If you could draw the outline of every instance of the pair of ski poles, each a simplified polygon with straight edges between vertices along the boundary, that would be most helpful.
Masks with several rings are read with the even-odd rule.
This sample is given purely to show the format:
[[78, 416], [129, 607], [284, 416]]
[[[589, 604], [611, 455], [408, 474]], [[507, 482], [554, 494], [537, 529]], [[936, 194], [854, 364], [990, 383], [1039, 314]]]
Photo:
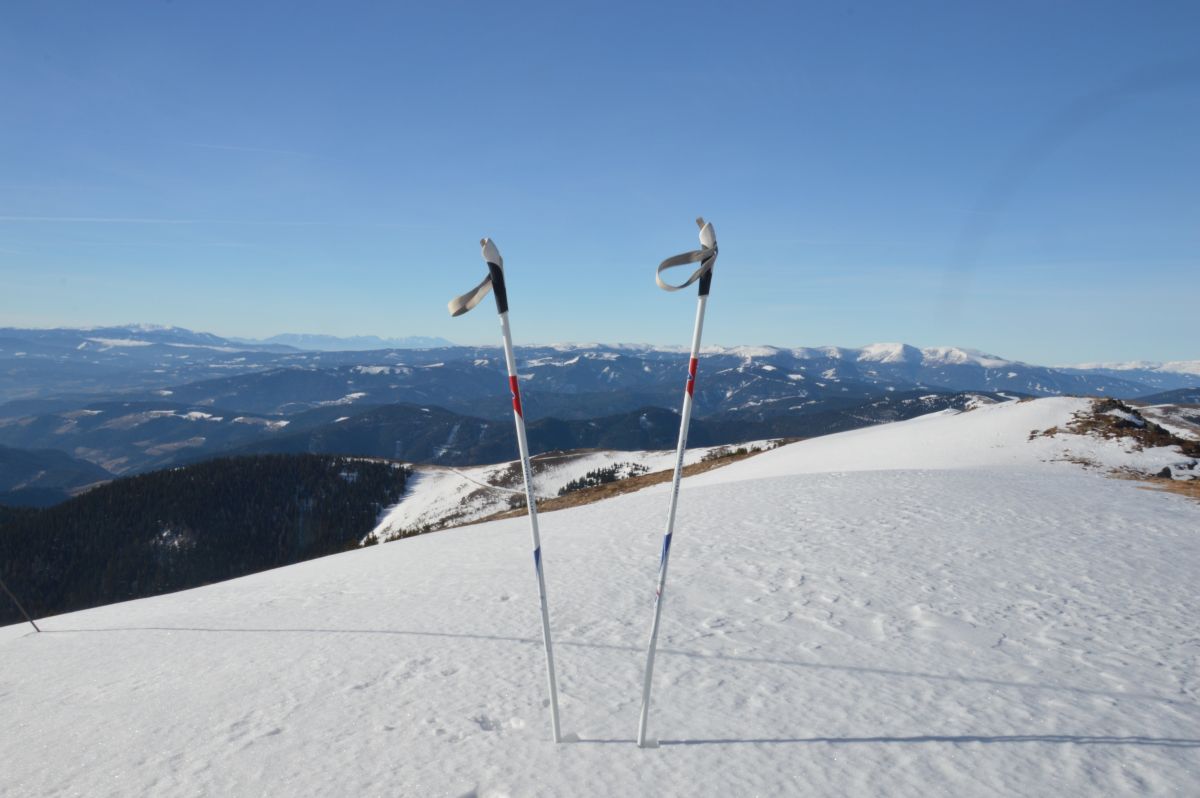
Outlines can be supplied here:
[[[659, 287], [668, 291], [677, 291], [699, 281], [697, 312], [691, 346], [666, 530], [663, 538], [654, 604], [654, 613], [648, 645], [637, 740], [638, 747], [652, 747], [657, 744], [647, 738], [647, 731], [656, 647], [661, 618], [662, 606], [691, 412], [705, 310], [718, 250], [713, 226], [701, 218], [697, 220], [701, 248], [666, 259], [657, 267], [656, 280]], [[463, 315], [481, 302], [490, 290], [494, 293], [501, 329], [532, 538], [533, 556], [538, 589], [550, 704], [552, 733], [555, 744], [562, 741], [558, 704], [557, 687], [536, 506], [518, 377], [509, 322], [509, 312], [502, 258], [494, 242], [486, 238], [481, 241], [482, 255], [488, 269], [488, 276], [472, 290], [450, 301], [447, 305], [452, 316]], [[661, 278], [665, 270], [691, 263], [701, 264], [682, 285], [670, 285]]]

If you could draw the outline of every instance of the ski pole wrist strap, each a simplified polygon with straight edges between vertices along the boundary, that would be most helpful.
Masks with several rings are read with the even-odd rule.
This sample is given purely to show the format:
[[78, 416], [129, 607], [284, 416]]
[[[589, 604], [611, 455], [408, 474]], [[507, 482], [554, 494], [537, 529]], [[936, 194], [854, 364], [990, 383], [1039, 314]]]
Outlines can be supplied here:
[[451, 300], [448, 304], [448, 309], [452, 317], [463, 315], [475, 307], [486, 297], [489, 292], [495, 289], [498, 312], [503, 313], [508, 310], [506, 290], [503, 273], [503, 259], [495, 245], [489, 238], [481, 239], [482, 254], [490, 273], [473, 289]]
[[[675, 291], [683, 289], [704, 278], [701, 287], [701, 294], [706, 294], [711, 273], [716, 263], [718, 250], [712, 225], [699, 218], [696, 222], [701, 229], [700, 233], [701, 249], [684, 253], [668, 258], [661, 262], [656, 271], [656, 283], [662, 290]], [[700, 267], [694, 271], [686, 281], [678, 285], [673, 285], [663, 281], [662, 273], [669, 269], [695, 262], [700, 262]]]

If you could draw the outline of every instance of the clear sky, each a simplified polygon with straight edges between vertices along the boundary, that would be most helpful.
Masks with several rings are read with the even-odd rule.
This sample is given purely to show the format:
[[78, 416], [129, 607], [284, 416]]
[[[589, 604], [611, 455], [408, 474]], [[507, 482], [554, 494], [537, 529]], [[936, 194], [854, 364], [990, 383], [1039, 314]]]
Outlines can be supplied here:
[[694, 307], [691, 293], [666, 294], [653, 286], [657, 261], [696, 245], [696, 215], [713, 220], [721, 246], [705, 342], [853, 346], [875, 341], [960, 345], [1039, 363], [1200, 358], [1200, 2], [826, 3], [88, 2], [5, 2], [0, 17], [0, 326], [74, 326], [135, 321], [178, 325], [225, 335], [264, 336], [279, 332], [443, 336], [461, 343], [493, 343], [499, 335], [491, 308], [451, 320], [444, 303], [482, 278], [477, 239], [494, 237], [505, 256], [517, 342], [568, 341], [687, 343]]

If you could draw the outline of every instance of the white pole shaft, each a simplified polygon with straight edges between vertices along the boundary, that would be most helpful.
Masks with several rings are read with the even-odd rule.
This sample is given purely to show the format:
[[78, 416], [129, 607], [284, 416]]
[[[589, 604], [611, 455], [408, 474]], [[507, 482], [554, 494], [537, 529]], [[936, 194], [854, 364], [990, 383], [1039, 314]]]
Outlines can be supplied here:
[[647, 730], [655, 656], [674, 525], [678, 501], [689, 426], [693, 403], [693, 395], [707, 297], [707, 293], [699, 296], [680, 426], [672, 490], [666, 529], [663, 541], [657, 585], [654, 616], [650, 634], [644, 679], [637, 742], [640, 747], [645, 747], [647, 740]]
[[507, 311], [499, 315], [503, 339], [505, 356], [513, 402], [514, 417], [522, 468], [532, 539], [534, 561], [538, 588], [547, 673], [553, 739], [555, 743], [561, 743], [557, 688], [546, 590], [541, 558], [540, 538], [528, 446], [521, 402], [519, 384]]

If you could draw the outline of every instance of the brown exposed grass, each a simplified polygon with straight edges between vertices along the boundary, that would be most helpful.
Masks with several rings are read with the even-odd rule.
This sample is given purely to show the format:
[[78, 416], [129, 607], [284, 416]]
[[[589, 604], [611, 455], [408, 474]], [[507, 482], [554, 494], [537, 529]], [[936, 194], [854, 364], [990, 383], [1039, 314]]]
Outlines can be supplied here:
[[1200, 479], [1184, 480], [1178, 480], [1165, 477], [1149, 476], [1126, 472], [1115, 472], [1111, 475], [1117, 478], [1144, 483], [1138, 485], [1139, 489], [1174, 493], [1200, 502]]
[[[1185, 457], [1200, 458], [1200, 442], [1180, 437], [1148, 419], [1136, 407], [1115, 399], [1094, 399], [1089, 412], [1077, 414], [1065, 431], [1054, 427], [1043, 431], [1034, 430], [1030, 434], [1030, 441], [1040, 436], [1051, 437], [1062, 432], [1083, 435], [1089, 434], [1112, 439], [1124, 439], [1136, 449], [1176, 446]], [[1200, 501], [1200, 479], [1174, 479], [1164, 474], [1152, 475], [1128, 469], [1109, 470], [1109, 475], [1115, 478], [1140, 482], [1142, 489], [1170, 492]], [[1141, 425], [1107, 413], [1113, 410], [1122, 411], [1141, 421]], [[1085, 458], [1067, 457], [1067, 460], [1088, 467], [1098, 466]]]
[[[1042, 431], [1030, 431], [1030, 440], [1040, 437], [1052, 437], [1062, 432], [1080, 435], [1092, 435], [1112, 439], [1126, 439], [1136, 449], [1176, 446], [1184, 456], [1200, 458], [1200, 442], [1180, 437], [1143, 416], [1138, 409], [1117, 399], [1093, 399], [1089, 412], [1078, 413], [1064, 431], [1055, 426]], [[1138, 420], [1134, 422], [1118, 416], [1110, 415], [1108, 411], [1120, 411]]]
[[1181, 481], [1161, 479], [1162, 480], [1154, 480], [1148, 485], [1142, 486], [1145, 490], [1160, 490], [1174, 493], [1185, 496], [1194, 500], [1200, 501], [1200, 480]]

